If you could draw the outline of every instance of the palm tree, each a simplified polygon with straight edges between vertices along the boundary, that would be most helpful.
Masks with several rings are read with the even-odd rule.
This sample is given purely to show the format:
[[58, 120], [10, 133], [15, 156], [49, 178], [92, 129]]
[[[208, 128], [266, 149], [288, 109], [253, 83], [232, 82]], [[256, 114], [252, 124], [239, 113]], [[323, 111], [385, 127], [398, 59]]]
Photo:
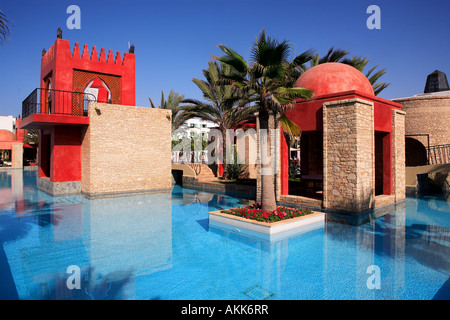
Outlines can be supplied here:
[[8, 39], [11, 32], [10, 31], [10, 27], [11, 23], [8, 19], [6, 15], [0, 10], [0, 41], [2, 45]]
[[26, 131], [26, 135], [24, 137], [23, 142], [26, 143], [36, 144], [37, 145], [39, 141], [39, 130], [37, 129], [29, 129]]
[[[223, 140], [221, 150], [217, 150], [222, 156], [225, 164], [226, 162], [226, 130], [235, 128], [253, 118], [257, 107], [245, 107], [249, 102], [231, 85], [222, 81], [224, 77], [230, 75], [231, 69], [229, 65], [220, 63], [216, 61], [209, 61], [207, 69], [202, 70], [205, 80], [194, 78], [192, 80], [202, 92], [204, 101], [193, 99], [185, 99], [181, 102], [188, 104], [183, 106], [183, 110], [196, 117], [213, 122], [222, 133]], [[219, 164], [219, 175], [223, 175], [223, 166]]]
[[[161, 93], [161, 102], [158, 108], [164, 109], [168, 109], [172, 111], [172, 131], [173, 131], [180, 127], [184, 122], [192, 117], [192, 115], [185, 111], [180, 105], [184, 99], [184, 95], [178, 93], [172, 90], [171, 89], [166, 101], [165, 96], [163, 90]], [[152, 108], [156, 108], [151, 98], [148, 98], [150, 102]]]
[[[284, 115], [287, 107], [293, 106], [295, 98], [302, 98], [306, 99], [312, 97], [312, 92], [304, 88], [295, 88], [282, 86], [286, 83], [286, 75], [289, 71], [288, 67], [290, 63], [289, 59], [292, 52], [292, 48], [286, 40], [279, 42], [266, 37], [264, 29], [257, 38], [252, 47], [250, 61], [250, 65], [236, 52], [230, 48], [224, 45], [217, 46], [226, 54], [221, 57], [215, 57], [215, 59], [231, 67], [230, 72], [225, 78], [244, 95], [254, 102], [259, 114], [260, 130], [264, 130], [268, 133], [269, 125], [269, 119], [271, 115], [276, 119], [280, 116]], [[261, 166], [261, 201], [262, 209], [268, 212], [276, 209], [275, 187], [274, 174], [271, 168], [271, 164], [266, 161], [262, 161]], [[267, 150], [270, 150], [270, 140], [267, 134], [268, 142]], [[260, 147], [264, 143], [260, 133]]]

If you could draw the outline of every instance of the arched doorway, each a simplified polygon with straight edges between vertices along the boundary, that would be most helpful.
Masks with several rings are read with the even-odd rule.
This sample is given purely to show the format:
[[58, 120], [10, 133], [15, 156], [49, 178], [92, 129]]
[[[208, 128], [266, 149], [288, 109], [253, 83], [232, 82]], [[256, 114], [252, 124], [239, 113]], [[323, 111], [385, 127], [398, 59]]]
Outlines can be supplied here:
[[45, 114], [51, 114], [54, 112], [53, 107], [53, 98], [51, 77], [48, 77], [45, 81], [45, 87], [41, 95], [42, 100], [43, 104], [41, 112]]
[[317, 199], [322, 199], [322, 191], [323, 187], [322, 183], [323, 179], [323, 131], [304, 131], [301, 135], [297, 142], [289, 150], [289, 183], [288, 194], [293, 195], [307, 197]]
[[405, 140], [405, 156], [406, 166], [420, 166], [428, 164], [427, 157], [427, 151], [425, 146], [421, 142], [414, 138], [406, 137]]

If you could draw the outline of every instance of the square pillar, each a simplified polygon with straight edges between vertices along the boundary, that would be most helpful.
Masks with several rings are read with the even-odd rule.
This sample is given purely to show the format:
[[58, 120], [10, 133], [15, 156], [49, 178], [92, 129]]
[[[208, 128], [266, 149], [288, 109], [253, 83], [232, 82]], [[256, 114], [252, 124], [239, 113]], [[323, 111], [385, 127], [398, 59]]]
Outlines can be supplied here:
[[81, 191], [81, 127], [75, 126], [54, 126], [40, 131], [39, 173], [38, 186], [39, 189], [53, 196], [73, 194], [79, 194]]
[[393, 158], [392, 162], [393, 170], [393, 193], [395, 197], [395, 201], [400, 201], [405, 199], [406, 185], [406, 181], [405, 154], [405, 112], [398, 110], [392, 110], [392, 154]]
[[375, 161], [374, 106], [372, 102], [357, 98], [341, 100], [323, 103], [323, 168], [324, 172], [323, 191], [323, 206], [330, 209], [349, 212], [361, 212], [373, 208], [375, 193]]
[[11, 158], [11, 167], [14, 168], [23, 168], [23, 143], [12, 143]]

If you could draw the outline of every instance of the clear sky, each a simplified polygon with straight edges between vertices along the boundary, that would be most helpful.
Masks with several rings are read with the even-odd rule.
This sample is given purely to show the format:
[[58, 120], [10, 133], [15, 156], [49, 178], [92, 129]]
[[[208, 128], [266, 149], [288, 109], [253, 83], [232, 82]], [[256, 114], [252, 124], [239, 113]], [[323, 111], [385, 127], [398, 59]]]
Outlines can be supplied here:
[[[205, 68], [212, 55], [221, 55], [218, 44], [226, 44], [248, 59], [251, 44], [263, 28], [269, 37], [289, 40], [297, 54], [312, 48], [324, 55], [330, 47], [346, 49], [352, 55], [370, 58], [369, 67], [377, 65], [388, 70], [381, 80], [392, 84], [379, 95], [388, 99], [409, 96], [423, 92], [427, 75], [437, 69], [446, 73], [450, 80], [450, 0], [407, 1], [361, 0], [220, 0], [100, 0], [81, 1], [45, 0], [0, 0], [0, 8], [13, 22], [11, 38], [0, 47], [0, 115], [21, 115], [21, 103], [39, 84], [41, 51], [50, 47], [56, 39], [56, 29], [62, 27], [63, 38], [69, 40], [72, 48], [76, 41], [82, 46], [87, 43], [90, 51], [95, 44], [98, 51], [102, 47], [123, 53], [128, 50], [128, 42], [135, 44], [136, 64], [136, 106], [149, 106], [148, 96], [159, 103], [162, 89], [166, 94], [172, 89], [190, 98], [201, 99], [200, 91], [192, 82], [192, 77], [202, 77], [201, 71]], [[379, 6], [381, 11], [381, 29], [369, 30], [365, 24], [370, 15], [366, 13], [367, 7], [373, 4]], [[81, 7], [81, 29], [68, 30], [66, 23], [70, 15], [66, 13], [67, 7], [72, 4]]]

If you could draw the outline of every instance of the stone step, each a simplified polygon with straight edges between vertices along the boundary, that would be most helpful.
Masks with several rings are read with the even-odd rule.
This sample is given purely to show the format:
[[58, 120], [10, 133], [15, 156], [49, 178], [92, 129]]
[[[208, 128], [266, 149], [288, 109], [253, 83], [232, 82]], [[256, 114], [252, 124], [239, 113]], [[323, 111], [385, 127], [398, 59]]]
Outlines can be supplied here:
[[195, 177], [198, 179], [216, 179], [218, 178], [211, 174], [209, 175], [199, 175]]
[[213, 182], [217, 181], [217, 179], [197, 179], [198, 182]]

